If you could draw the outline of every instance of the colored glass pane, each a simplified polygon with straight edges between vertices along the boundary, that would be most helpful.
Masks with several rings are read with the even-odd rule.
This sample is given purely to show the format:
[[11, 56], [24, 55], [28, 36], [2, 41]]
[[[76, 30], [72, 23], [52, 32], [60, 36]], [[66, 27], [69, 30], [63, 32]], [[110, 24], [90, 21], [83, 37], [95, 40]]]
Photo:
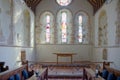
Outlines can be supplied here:
[[82, 35], [83, 37], [82, 32], [82, 18], [81, 14], [78, 18], [79, 24], [79, 30], [78, 35], [78, 39], [81, 44], [82, 41]]
[[46, 15], [46, 42], [50, 42], [50, 16], [48, 15]]
[[67, 14], [64, 12], [62, 12], [62, 17], [61, 21], [62, 19], [61, 23], [62, 33], [62, 42], [66, 42], [67, 40], [67, 26], [66, 22], [67, 18]]
[[72, 0], [56, 0], [58, 4], [62, 6], [66, 6], [70, 4]]

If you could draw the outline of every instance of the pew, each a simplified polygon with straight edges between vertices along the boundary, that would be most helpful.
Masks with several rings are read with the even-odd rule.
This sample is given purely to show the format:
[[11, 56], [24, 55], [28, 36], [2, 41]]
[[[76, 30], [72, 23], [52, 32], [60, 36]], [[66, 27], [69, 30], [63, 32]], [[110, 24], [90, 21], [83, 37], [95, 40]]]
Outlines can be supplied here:
[[4, 72], [0, 73], [0, 80], [8, 80], [10, 76], [11, 77], [13, 75], [17, 74], [21, 74], [20, 75], [21, 80], [23, 80], [22, 72], [24, 69], [28, 70], [27, 67], [29, 67], [25, 64], [26, 65], [22, 65], [18, 67], [14, 67], [13, 69], [10, 69]]
[[108, 66], [103, 67], [110, 73], [112, 73], [117, 77], [119, 77], [120, 75], [120, 71], [115, 69]]
[[[90, 80], [104, 80], [106, 79], [102, 78], [99, 74], [97, 79], [96, 77], [96, 69], [98, 69], [98, 73], [97, 71], [98, 74], [102, 73], [103, 69], [106, 69], [106, 66], [110, 67], [110, 63], [114, 63], [112, 62], [88, 62], [90, 63], [89, 67], [90, 66], [89, 68], [83, 68], [83, 80], [87, 80], [85, 79]], [[118, 75], [117, 73], [117, 75], [116, 78]], [[115, 74], [114, 72], [113, 74]]]

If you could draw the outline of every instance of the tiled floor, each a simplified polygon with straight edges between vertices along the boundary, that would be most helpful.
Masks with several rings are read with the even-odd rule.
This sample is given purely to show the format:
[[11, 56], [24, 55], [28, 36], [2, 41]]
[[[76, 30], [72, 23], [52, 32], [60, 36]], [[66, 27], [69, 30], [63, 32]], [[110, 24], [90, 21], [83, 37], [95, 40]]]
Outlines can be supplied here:
[[50, 80], [83, 80], [81, 79], [47, 79]]
[[[83, 75], [83, 70], [81, 68], [75, 67], [50, 67], [48, 70], [48, 76], [53, 78], [49, 78], [49, 80], [82, 80], [80, 77], [84, 76]], [[72, 79], [71, 79], [68, 77], [72, 77]], [[78, 78], [78, 77], [79, 77], [80, 78]]]

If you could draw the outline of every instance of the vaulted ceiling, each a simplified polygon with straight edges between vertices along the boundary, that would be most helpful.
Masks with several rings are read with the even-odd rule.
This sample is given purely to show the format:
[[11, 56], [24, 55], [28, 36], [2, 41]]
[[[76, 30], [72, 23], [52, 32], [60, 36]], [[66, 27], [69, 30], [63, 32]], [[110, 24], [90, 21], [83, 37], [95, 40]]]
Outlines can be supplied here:
[[94, 12], [94, 13], [104, 4], [105, 0], [88, 0], [89, 3], [93, 6]]
[[[89, 3], [93, 6], [94, 12], [94, 13], [102, 6], [105, 1], [106, 0], [88, 0]], [[35, 13], [36, 6], [43, 0], [24, 0], [26, 3], [28, 7], [30, 7]]]

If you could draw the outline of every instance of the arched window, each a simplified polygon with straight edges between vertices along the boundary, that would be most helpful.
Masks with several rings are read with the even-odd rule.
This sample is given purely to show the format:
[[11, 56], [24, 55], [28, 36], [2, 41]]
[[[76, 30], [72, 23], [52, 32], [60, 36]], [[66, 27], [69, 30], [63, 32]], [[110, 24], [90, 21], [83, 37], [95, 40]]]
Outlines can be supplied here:
[[66, 6], [70, 4], [72, 0], [56, 0], [58, 4], [62, 6]]
[[66, 42], [67, 40], [67, 25], [66, 20], [67, 22], [67, 16], [66, 12], [62, 12], [61, 21], [61, 28], [62, 32], [61, 30], [62, 36], [62, 42]]
[[64, 43], [67, 44], [71, 44], [72, 43], [73, 35], [73, 31], [72, 27], [73, 29], [72, 24], [72, 15], [70, 11], [66, 9], [63, 9], [59, 11], [57, 15], [57, 27], [56, 31], [57, 29], [56, 34], [57, 34], [56, 37], [56, 42], [59, 44], [63, 43], [62, 44]]
[[88, 44], [90, 41], [90, 33], [89, 29], [90, 25], [89, 22], [89, 18], [87, 14], [85, 12], [81, 11], [77, 13], [75, 17], [75, 23], [74, 21], [75, 27], [75, 41], [74, 41], [76, 44], [80, 43], [84, 44]]
[[80, 14], [78, 17], [79, 29], [78, 36], [78, 40], [81, 44], [82, 40], [82, 16]]
[[41, 14], [39, 19], [39, 23], [37, 23], [38, 26], [36, 28], [36, 34], [37, 32], [36, 37], [36, 43], [40, 44], [38, 43], [43, 44], [47, 44], [45, 43], [53, 44], [54, 42], [54, 17], [52, 13], [47, 11], [45, 11], [45, 12]]
[[50, 31], [50, 15], [47, 14], [46, 17], [46, 42], [50, 42], [50, 36], [51, 38]]

